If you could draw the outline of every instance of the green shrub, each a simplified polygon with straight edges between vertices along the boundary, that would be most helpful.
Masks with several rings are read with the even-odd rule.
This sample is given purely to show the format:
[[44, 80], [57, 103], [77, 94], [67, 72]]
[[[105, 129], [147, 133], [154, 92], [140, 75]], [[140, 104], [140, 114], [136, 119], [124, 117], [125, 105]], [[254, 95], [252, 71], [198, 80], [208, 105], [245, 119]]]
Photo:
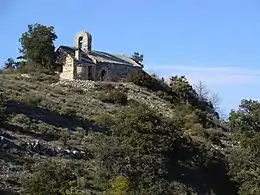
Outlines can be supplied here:
[[101, 100], [102, 101], [106, 103], [113, 103], [117, 104], [126, 105], [127, 103], [127, 96], [124, 92], [118, 91], [111, 91], [109, 92], [100, 98]]
[[161, 91], [165, 91], [167, 89], [166, 84], [159, 80], [151, 76], [145, 72], [143, 71], [138, 70], [129, 75], [127, 80], [130, 82], [132, 82], [137, 85], [148, 88], [149, 89], [155, 92], [161, 90]]
[[28, 95], [22, 98], [24, 100], [22, 101], [30, 105], [35, 106], [39, 106], [39, 105], [45, 98], [45, 96], [43, 94], [30, 92], [31, 93], [26, 94]]
[[148, 86], [152, 81], [152, 77], [143, 71], [137, 70], [128, 75], [127, 80], [127, 81], [132, 82], [137, 85], [142, 86]]
[[193, 195], [197, 195], [196, 191], [190, 187], [188, 187], [184, 184], [178, 181], [174, 181], [170, 184], [172, 191], [172, 195], [188, 194]]
[[77, 139], [78, 143], [81, 143], [85, 136], [85, 134], [86, 136], [88, 132], [86, 131], [88, 130], [86, 130], [81, 127], [77, 127], [75, 128], [76, 132], [75, 131], [74, 135], [76, 141]]
[[176, 100], [175, 96], [174, 96], [170, 93], [169, 93], [162, 91], [157, 91], [156, 94], [157, 96], [165, 100], [170, 102], [174, 102]]
[[79, 94], [84, 94], [84, 89], [79, 87], [70, 87], [69, 90], [71, 92]]
[[34, 130], [43, 134], [54, 133], [53, 131], [54, 131], [52, 127], [45, 123], [40, 123], [36, 125]]
[[213, 142], [211, 143], [217, 144], [221, 144], [221, 137], [223, 137], [223, 132], [219, 131], [215, 129], [206, 129], [205, 132], [206, 135], [209, 140]]
[[122, 176], [118, 176], [115, 178], [110, 180], [109, 185], [109, 189], [107, 191], [108, 194], [115, 195], [121, 195], [129, 191], [130, 189], [130, 183], [128, 179], [126, 177]]
[[70, 138], [70, 134], [69, 130], [66, 129], [61, 132], [61, 137], [60, 138], [64, 146], [67, 146], [67, 144]]
[[115, 89], [115, 87], [110, 83], [101, 83], [98, 85], [96, 85], [96, 89], [102, 91], [106, 91], [107, 92]]
[[137, 70], [132, 73], [127, 77], [127, 81], [129, 82], [133, 82], [133, 83], [142, 87], [145, 87], [150, 90], [154, 92], [156, 92], [157, 95], [163, 99], [164, 99], [173, 103], [177, 100], [177, 98], [176, 94], [167, 84], [160, 80], [155, 77], [150, 76], [150, 75], [143, 71]]
[[53, 70], [48, 70], [50, 69], [43, 68], [38, 64], [34, 62], [21, 62], [17, 70], [16, 70], [12, 72], [20, 73], [24, 73], [29, 74], [29, 78], [25, 78], [25, 80], [33, 82], [37, 82], [54, 83], [58, 82], [59, 78], [59, 75], [55, 74]]
[[191, 128], [192, 132], [191, 131], [192, 135], [197, 136], [199, 136], [204, 137], [205, 135], [205, 131], [203, 127], [200, 123], [194, 123]]
[[59, 79], [58, 75], [47, 74], [43, 73], [40, 72], [40, 73], [31, 74], [33, 75], [29, 77], [31, 78], [27, 78], [32, 81], [37, 81], [42, 82], [49, 83], [49, 84], [58, 82]]
[[[124, 107], [120, 112], [115, 114], [114, 120], [111, 124], [107, 134], [116, 139], [123, 144], [109, 144], [109, 148], [102, 154], [102, 159], [104, 162], [108, 172], [112, 178], [116, 177], [119, 174], [126, 176], [130, 182], [137, 194], [149, 194], [156, 191], [159, 194], [167, 194], [167, 181], [163, 179], [167, 171], [164, 164], [169, 158], [165, 155], [172, 151], [176, 142], [179, 138], [179, 130], [178, 121], [174, 121], [172, 122], [162, 118], [146, 106], [142, 104], [135, 103], [135, 106]], [[164, 186], [160, 186], [160, 182], [164, 182]]]
[[171, 78], [173, 81], [173, 86], [169, 86], [164, 82], [159, 79], [155, 76], [152, 76], [143, 71], [138, 70], [133, 72], [133, 73], [129, 75], [127, 81], [146, 88], [154, 92], [156, 92], [156, 95], [163, 99], [172, 103], [175, 105], [177, 105], [181, 102], [185, 103], [189, 103], [194, 107], [199, 109], [203, 111], [211, 112], [214, 115], [218, 117], [217, 113], [211, 111], [214, 111], [213, 106], [208, 103], [207, 101], [199, 100], [197, 94], [187, 80], [185, 76], [174, 76]]
[[60, 195], [65, 194], [66, 190], [71, 189], [70, 182], [76, 180], [76, 177], [73, 171], [73, 167], [72, 167], [68, 164], [64, 163], [60, 163], [53, 161], [48, 161], [38, 165], [33, 168], [32, 176], [31, 176], [24, 181], [21, 183], [23, 183], [22, 188], [23, 186], [22, 194], [31, 195], [45, 195], [49, 194], [50, 195], [55, 194]]
[[30, 124], [30, 120], [26, 115], [22, 114], [18, 114], [14, 115], [11, 119], [11, 121], [12, 123], [28, 125]]
[[59, 113], [63, 115], [70, 116], [75, 116], [77, 113], [75, 109], [75, 108], [63, 105], [62, 106], [60, 109]]
[[53, 70], [50, 70], [41, 66], [41, 65], [35, 62], [31, 61], [26, 61], [28, 62], [22, 61], [24, 62], [20, 62], [18, 67], [16, 71], [22, 73], [29, 73], [35, 75], [36, 73], [36, 75], [41, 73], [48, 74], [53, 74], [53, 75], [55, 74]]

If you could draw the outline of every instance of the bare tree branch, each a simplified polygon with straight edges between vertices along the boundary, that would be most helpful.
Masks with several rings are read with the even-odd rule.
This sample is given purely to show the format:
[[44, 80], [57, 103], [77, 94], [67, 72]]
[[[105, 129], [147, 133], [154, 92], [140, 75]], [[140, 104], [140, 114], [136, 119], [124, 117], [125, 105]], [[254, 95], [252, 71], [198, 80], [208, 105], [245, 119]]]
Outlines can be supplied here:
[[199, 98], [209, 102], [210, 103], [211, 103], [216, 111], [219, 111], [219, 108], [220, 98], [217, 93], [211, 92], [204, 83], [203, 81], [198, 81], [200, 82], [196, 85], [194, 85], [194, 88], [196, 92], [197, 93]]

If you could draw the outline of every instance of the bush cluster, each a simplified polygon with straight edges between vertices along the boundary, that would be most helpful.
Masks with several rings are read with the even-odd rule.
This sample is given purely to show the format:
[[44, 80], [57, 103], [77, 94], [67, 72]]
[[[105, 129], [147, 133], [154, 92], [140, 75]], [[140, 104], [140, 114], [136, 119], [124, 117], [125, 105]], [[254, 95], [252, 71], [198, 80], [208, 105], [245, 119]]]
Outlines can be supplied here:
[[73, 187], [76, 185], [70, 185], [76, 182], [74, 181], [77, 180], [77, 176], [76, 176], [72, 166], [68, 164], [60, 162], [51, 161], [47, 161], [33, 167], [33, 175], [28, 178], [24, 181], [23, 182], [23, 189], [22, 194], [39, 195], [53, 194], [68, 195], [67, 191], [69, 191], [71, 187]]
[[120, 91], [114, 90], [109, 92], [108, 92], [102, 96], [100, 97], [101, 101], [105, 102], [106, 103], [110, 103], [117, 104], [126, 105], [127, 103], [127, 97], [126, 93]]
[[[154, 111], [142, 104], [135, 102], [134, 104], [124, 108], [118, 113], [110, 121], [104, 120], [104, 124], [108, 127], [107, 135], [109, 139], [113, 138], [114, 142], [108, 142], [109, 148], [104, 147], [100, 155], [105, 167], [108, 178], [114, 178], [121, 174], [130, 180], [130, 191], [139, 194], [151, 194], [156, 191], [159, 194], [170, 194], [173, 192], [184, 194], [190, 190], [177, 192], [172, 188], [173, 183], [181, 177], [176, 174], [173, 180], [169, 179], [173, 173], [169, 172], [169, 167], [174, 170], [173, 166], [177, 169], [176, 163], [183, 158], [185, 161], [183, 166], [187, 166], [192, 160], [196, 169], [201, 169], [201, 172], [208, 171], [214, 171], [216, 166], [220, 166], [222, 160], [219, 155], [213, 153], [210, 149], [206, 149], [202, 146], [194, 144], [182, 134], [183, 124], [182, 116], [177, 116], [171, 119], [164, 119]], [[226, 183], [229, 185], [227, 179], [215, 184], [220, 186]], [[104, 145], [106, 141], [102, 139]], [[220, 171], [225, 172], [224, 168]]]
[[170, 93], [171, 91], [167, 84], [160, 80], [155, 77], [153, 77], [145, 72], [140, 70], [136, 70], [129, 74], [129, 75], [127, 79], [128, 82], [132, 82], [137, 85], [144, 87], [145, 87], [150, 90], [155, 92], [160, 91], [167, 92], [165, 93]]

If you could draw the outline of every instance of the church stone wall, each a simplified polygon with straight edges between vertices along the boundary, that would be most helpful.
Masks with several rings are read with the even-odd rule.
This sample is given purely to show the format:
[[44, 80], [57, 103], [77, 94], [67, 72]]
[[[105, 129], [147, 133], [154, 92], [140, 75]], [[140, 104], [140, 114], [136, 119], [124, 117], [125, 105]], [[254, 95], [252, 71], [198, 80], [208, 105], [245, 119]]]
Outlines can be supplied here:
[[87, 79], [86, 74], [86, 66], [85, 66], [79, 65], [81, 66], [77, 66], [76, 70], [77, 74], [77, 79], [86, 80]]
[[[76, 77], [75, 77], [76, 79], [87, 80], [99, 80], [95, 78], [96, 70], [96, 66], [95, 64], [85, 63], [80, 63], [82, 64], [78, 64], [76, 70]], [[88, 71], [90, 71], [88, 67], [91, 67], [91, 72]], [[88, 77], [90, 76], [91, 78]]]
[[[118, 81], [127, 77], [132, 72], [136, 69], [141, 69], [140, 67], [136, 67], [119, 64], [105, 63], [92, 64], [88, 63], [79, 63], [74, 60], [69, 54], [66, 54], [63, 59], [62, 62], [63, 66], [62, 67], [62, 71], [60, 74], [60, 79], [73, 80], [73, 79], [92, 80], [101, 81], [99, 80], [108, 81]], [[88, 74], [89, 68], [87, 67], [91, 66], [92, 75], [90, 79]], [[104, 75], [102, 77], [102, 73], [103, 71]]]
[[125, 78], [130, 74], [136, 69], [140, 69], [139, 67], [135, 67], [124, 65], [105, 63], [99, 63], [101, 64], [97, 64], [96, 69], [96, 75], [95, 75], [97, 80], [102, 80], [101, 75], [103, 70], [104, 72], [105, 70], [105, 75], [103, 78], [104, 81], [118, 81]]
[[112, 79], [112, 73], [113, 69], [112, 64], [106, 63], [100, 63], [96, 65], [96, 72], [95, 76], [96, 80], [102, 80], [102, 75], [101, 77], [102, 71], [105, 71], [105, 73], [103, 77], [103, 81], [111, 81]]
[[61, 74], [60, 72], [60, 78], [63, 79], [73, 80], [74, 79], [75, 71], [74, 64], [74, 60], [70, 55], [66, 55], [64, 64], [63, 65], [63, 69]]

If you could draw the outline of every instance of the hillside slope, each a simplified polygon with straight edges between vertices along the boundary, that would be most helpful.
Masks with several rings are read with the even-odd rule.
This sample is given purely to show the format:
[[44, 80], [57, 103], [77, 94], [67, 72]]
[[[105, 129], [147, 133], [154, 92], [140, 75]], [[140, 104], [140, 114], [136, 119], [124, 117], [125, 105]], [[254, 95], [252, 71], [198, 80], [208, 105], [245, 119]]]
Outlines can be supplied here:
[[58, 81], [56, 77], [42, 74], [29, 75], [17, 73], [0, 75], [6, 97], [5, 108], [5, 119], [2, 124], [0, 146], [1, 151], [0, 166], [0, 186], [3, 191], [10, 191], [28, 194], [88, 194], [119, 193], [124, 190], [132, 194], [236, 194], [236, 186], [229, 178], [227, 172], [226, 157], [236, 145], [231, 134], [223, 131], [219, 121], [216, 117], [212, 117], [185, 100], [174, 104], [161, 96], [160, 94], [134, 84], [125, 82], [119, 83], [112, 83], [85, 81]]

